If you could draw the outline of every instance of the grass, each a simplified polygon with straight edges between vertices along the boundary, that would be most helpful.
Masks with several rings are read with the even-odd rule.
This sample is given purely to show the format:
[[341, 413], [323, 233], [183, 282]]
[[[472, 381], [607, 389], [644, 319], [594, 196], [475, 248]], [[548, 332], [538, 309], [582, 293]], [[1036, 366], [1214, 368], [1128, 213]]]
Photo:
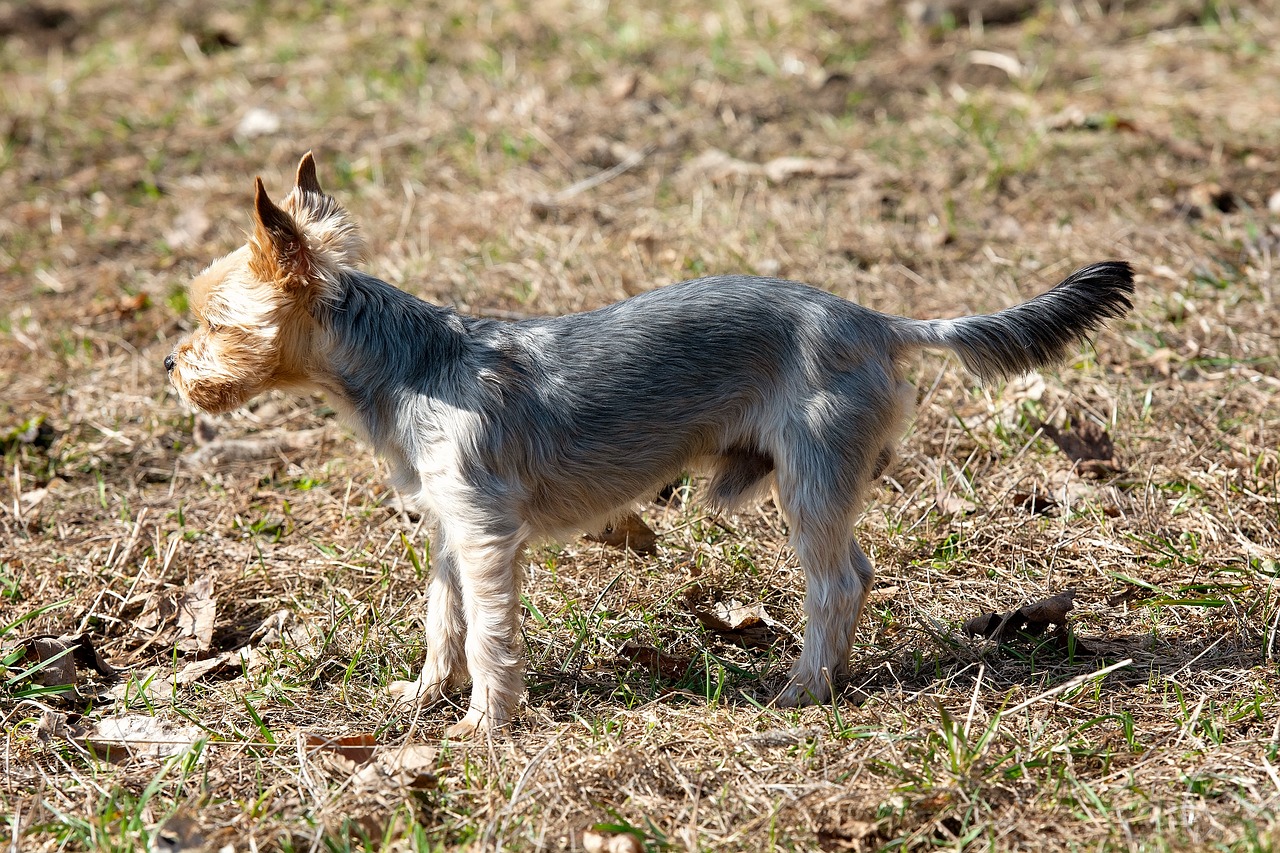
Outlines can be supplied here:
[[[597, 6], [550, 3], [234, 3], [195, 8], [63, 0], [52, 19], [20, 4], [0, 19], [0, 571], [0, 840], [14, 850], [267, 849], [298, 850], [583, 849], [588, 832], [634, 836], [645, 850], [1274, 850], [1280, 837], [1280, 365], [1274, 333], [1280, 224], [1267, 203], [1280, 184], [1275, 14], [1266, 3], [1036, 4], [1004, 23], [950, 13], [922, 23], [890, 4], [684, 2]], [[392, 705], [385, 689], [420, 666], [427, 545], [420, 522], [396, 510], [383, 465], [341, 428], [324, 400], [269, 397], [213, 425], [221, 437], [256, 438], [316, 429], [314, 443], [251, 461], [191, 466], [203, 427], [166, 391], [161, 360], [188, 326], [185, 281], [243, 240], [254, 174], [279, 192], [305, 149], [317, 149], [323, 180], [363, 225], [371, 271], [425, 298], [500, 318], [587, 309], [692, 275], [758, 270], [808, 281], [879, 310], [929, 317], [1000, 309], [1093, 260], [1128, 257], [1139, 270], [1136, 310], [1056, 372], [985, 389], [935, 356], [912, 368], [921, 396], [917, 419], [860, 526], [878, 574], [845, 689], [829, 707], [783, 712], [766, 704], [800, 646], [803, 588], [784, 524], [771, 503], [725, 519], [682, 500], [645, 507], [659, 550], [643, 557], [582, 539], [530, 551], [524, 594], [529, 696], [509, 738], [461, 744], [441, 739], [459, 710], [444, 704], [413, 714]], [[960, 630], [968, 617], [1008, 610], [1075, 587], [1074, 639], [974, 640]], [[75, 689], [32, 682], [28, 638], [76, 634], [122, 671], [115, 681], [80, 665]], [[1116, 471], [1087, 478], [1037, 428], [1085, 421], [1104, 426], [1117, 444]], [[844, 165], [838, 177], [701, 174], [693, 165], [712, 148], [751, 164], [797, 156]], [[103, 755], [97, 725], [139, 715], [174, 742], [172, 754]], [[765, 609], [770, 630], [753, 642], [709, 629], [698, 613], [728, 602]], [[214, 613], [206, 648], [186, 653], [181, 605], [207, 579]], [[643, 156], [609, 180], [548, 205], [545, 200], [639, 153]], [[255, 136], [239, 123], [255, 107], [276, 116], [280, 130]], [[381, 766], [408, 745], [432, 750], [412, 769]], [[332, 744], [371, 744], [368, 762]]]

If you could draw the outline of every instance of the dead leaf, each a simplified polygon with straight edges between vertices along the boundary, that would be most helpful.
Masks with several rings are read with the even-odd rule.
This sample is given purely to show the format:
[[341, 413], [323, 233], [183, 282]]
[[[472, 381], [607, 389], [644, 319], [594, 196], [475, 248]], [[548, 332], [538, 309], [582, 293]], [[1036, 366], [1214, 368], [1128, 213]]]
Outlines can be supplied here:
[[193, 683], [210, 673], [223, 668], [232, 662], [233, 653], [223, 653], [206, 659], [194, 661], [186, 664], [168, 681], [173, 685], [183, 685]]
[[163, 758], [177, 754], [190, 747], [205, 734], [198, 726], [177, 724], [155, 717], [140, 715], [125, 715], [101, 719], [95, 726], [94, 730], [83, 738], [82, 745], [102, 760], [116, 761], [133, 756], [144, 756]]
[[148, 632], [156, 632], [169, 623], [177, 613], [177, 604], [173, 594], [166, 592], [156, 592], [150, 594], [143, 605], [142, 612], [133, 622], [135, 628]]
[[1014, 506], [1025, 509], [1034, 514], [1041, 515], [1052, 515], [1058, 507], [1058, 503], [1053, 498], [1042, 492], [1014, 492], [1010, 499]]
[[763, 167], [763, 173], [772, 183], [782, 183], [796, 177], [830, 178], [851, 177], [859, 171], [851, 165], [829, 158], [780, 157], [766, 162]]
[[146, 309], [150, 303], [149, 296], [144, 291], [137, 294], [121, 296], [114, 307], [114, 314], [121, 319], [128, 319]]
[[645, 667], [651, 672], [669, 681], [678, 681], [688, 673], [691, 662], [690, 658], [683, 656], [675, 656], [664, 653], [653, 647], [627, 643], [620, 649], [620, 655], [627, 660]]
[[779, 157], [762, 164], [737, 159], [719, 149], [709, 149], [685, 164], [680, 173], [682, 177], [718, 181], [737, 176], [763, 176], [772, 183], [783, 183], [795, 177], [829, 178], [840, 178], [855, 176], [859, 170], [853, 165], [831, 158]]
[[1199, 211], [1206, 213], [1212, 209], [1222, 213], [1230, 213], [1235, 211], [1238, 207], [1236, 195], [1230, 191], [1213, 182], [1204, 182], [1193, 186], [1185, 193], [1185, 204], [1195, 207]]
[[717, 602], [708, 609], [694, 607], [694, 615], [706, 629], [714, 632], [727, 641], [746, 648], [754, 648], [772, 645], [777, 635], [778, 623], [769, 616], [762, 605], [746, 606], [735, 601], [727, 602]]
[[608, 100], [614, 103], [621, 102], [635, 94], [639, 81], [639, 77], [633, 70], [616, 76], [608, 81], [607, 86]]
[[214, 623], [216, 616], [216, 601], [213, 596], [213, 576], [207, 575], [202, 577], [189, 586], [177, 604], [176, 621], [178, 632], [176, 647], [183, 652], [206, 652], [211, 648]]
[[1071, 589], [1025, 606], [1020, 610], [1028, 625], [1067, 625], [1067, 613], [1073, 608], [1073, 600], [1077, 593], [1075, 589]]
[[153, 853], [194, 853], [210, 850], [197, 817], [184, 813], [177, 813], [167, 819], [153, 834], [152, 849]]
[[1064, 432], [1048, 422], [1039, 424], [1040, 429], [1075, 463], [1082, 474], [1099, 477], [1122, 470], [1115, 460], [1115, 450], [1113, 441], [1105, 429], [1092, 421], [1082, 418], [1074, 418], [1072, 427]]
[[21, 661], [28, 666], [42, 665], [30, 674], [31, 680], [38, 685], [47, 687], [66, 686], [75, 686], [78, 682], [72, 646], [57, 638], [45, 637], [29, 638], [24, 644], [24, 655]]
[[193, 426], [192, 437], [197, 446], [205, 446], [215, 441], [218, 437], [219, 429], [217, 422], [209, 416], [201, 413], [196, 416]]
[[652, 554], [656, 552], [657, 535], [636, 513], [629, 513], [600, 533], [586, 536], [588, 540], [602, 543], [611, 547], [620, 548], [626, 547], [639, 554]]
[[85, 731], [84, 727], [70, 722], [67, 715], [51, 709], [46, 709], [41, 715], [37, 728], [37, 737], [43, 744], [49, 744], [53, 739], [69, 740], [83, 738]]
[[49, 491], [48, 487], [42, 487], [28, 491], [23, 492], [19, 499], [19, 504], [23, 516], [25, 516], [37, 507], [48, 497]]
[[1076, 590], [1069, 590], [1019, 608], [1006, 614], [990, 613], [968, 619], [961, 628], [970, 636], [982, 636], [1002, 642], [1022, 634], [1038, 636], [1050, 625], [1067, 627], [1067, 614], [1072, 608]]
[[975, 512], [978, 508], [977, 504], [950, 491], [945, 491], [939, 487], [936, 495], [935, 504], [939, 512], [944, 515], [965, 515]]
[[224, 670], [259, 670], [272, 659], [261, 649], [286, 644], [291, 650], [306, 651], [315, 649], [319, 636], [317, 629], [296, 620], [289, 611], [280, 610], [267, 617], [250, 635], [250, 644], [233, 651], [224, 652], [202, 659], [189, 662], [174, 674], [160, 675], [169, 667], [156, 667], [114, 687], [107, 694], [110, 698], [123, 699], [136, 695], [144, 684], [147, 695], [154, 699], [162, 699], [172, 694], [175, 687], [196, 682], [207, 675]]
[[373, 758], [377, 747], [377, 739], [373, 734], [367, 733], [334, 737], [325, 737], [317, 735], [306, 735], [306, 745], [313, 750], [326, 750], [358, 766], [365, 764]]
[[60, 636], [40, 635], [29, 638], [23, 643], [24, 655], [20, 662], [24, 670], [40, 662], [45, 664], [30, 675], [35, 684], [48, 687], [59, 686], [76, 686], [79, 682], [76, 670], [77, 665], [111, 678], [116, 675], [115, 669], [94, 646], [88, 634], [65, 634]]
[[866, 821], [848, 820], [837, 828], [821, 830], [817, 833], [817, 840], [820, 848], [825, 851], [834, 851], [841, 850], [860, 851], [868, 849], [867, 838], [875, 833], [879, 827], [878, 823]]
[[438, 780], [434, 771], [438, 753], [435, 747], [424, 744], [407, 744], [403, 746], [379, 749], [371, 760], [352, 776], [352, 783], [357, 790], [394, 789], [431, 790], [438, 786]]

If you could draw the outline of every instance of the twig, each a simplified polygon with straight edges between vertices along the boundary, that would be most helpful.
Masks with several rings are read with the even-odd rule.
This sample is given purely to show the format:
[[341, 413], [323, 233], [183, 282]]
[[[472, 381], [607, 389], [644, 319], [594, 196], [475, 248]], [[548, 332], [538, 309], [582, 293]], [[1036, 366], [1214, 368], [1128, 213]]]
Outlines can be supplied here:
[[573, 184], [551, 195], [535, 198], [532, 203], [537, 207], [548, 209], [558, 206], [582, 193], [608, 182], [638, 165], [653, 150], [647, 147], [633, 152], [620, 162], [611, 167]]

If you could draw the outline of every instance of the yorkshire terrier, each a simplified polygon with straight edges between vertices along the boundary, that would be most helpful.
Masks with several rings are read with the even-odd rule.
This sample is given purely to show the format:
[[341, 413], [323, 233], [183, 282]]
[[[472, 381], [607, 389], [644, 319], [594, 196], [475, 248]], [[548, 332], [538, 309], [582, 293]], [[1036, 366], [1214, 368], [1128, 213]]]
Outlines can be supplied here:
[[299, 163], [295, 186], [277, 207], [257, 179], [252, 232], [247, 245], [211, 265], [191, 283], [190, 306], [200, 326], [164, 360], [171, 382], [186, 403], [210, 413], [226, 412], [273, 388], [324, 392], [343, 417], [390, 462], [396, 488], [429, 519], [431, 554], [426, 658], [419, 680], [401, 684], [400, 694], [418, 700], [436, 700], [471, 677], [470, 709], [447, 733], [455, 737], [508, 724], [523, 690], [520, 624], [521, 552], [526, 543], [600, 529], [690, 470], [709, 474], [708, 504], [727, 511], [772, 487], [806, 578], [804, 647], [775, 702], [787, 706], [826, 702], [847, 668], [853, 636], [874, 571], [852, 533], [869, 488], [887, 466], [915, 403], [915, 388], [904, 379], [903, 359], [921, 348], [950, 350], [979, 379], [998, 380], [1062, 360], [1077, 342], [1132, 307], [1133, 273], [1127, 262], [1104, 262], [1082, 268], [1042, 295], [998, 313], [953, 319], [917, 320], [879, 313], [801, 283], [740, 275], [705, 278], [666, 286], [591, 312], [513, 322], [472, 318], [416, 298], [356, 268], [363, 247], [349, 213], [321, 189], [310, 152]]

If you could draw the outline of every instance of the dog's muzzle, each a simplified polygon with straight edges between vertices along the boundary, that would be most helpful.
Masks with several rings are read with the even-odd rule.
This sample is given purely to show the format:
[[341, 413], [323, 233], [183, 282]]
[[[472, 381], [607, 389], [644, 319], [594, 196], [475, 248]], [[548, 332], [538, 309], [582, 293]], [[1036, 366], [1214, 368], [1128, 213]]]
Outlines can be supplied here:
[[176, 365], [176, 359], [174, 353], [169, 353], [164, 360], [164, 364], [167, 373], [171, 373]]

